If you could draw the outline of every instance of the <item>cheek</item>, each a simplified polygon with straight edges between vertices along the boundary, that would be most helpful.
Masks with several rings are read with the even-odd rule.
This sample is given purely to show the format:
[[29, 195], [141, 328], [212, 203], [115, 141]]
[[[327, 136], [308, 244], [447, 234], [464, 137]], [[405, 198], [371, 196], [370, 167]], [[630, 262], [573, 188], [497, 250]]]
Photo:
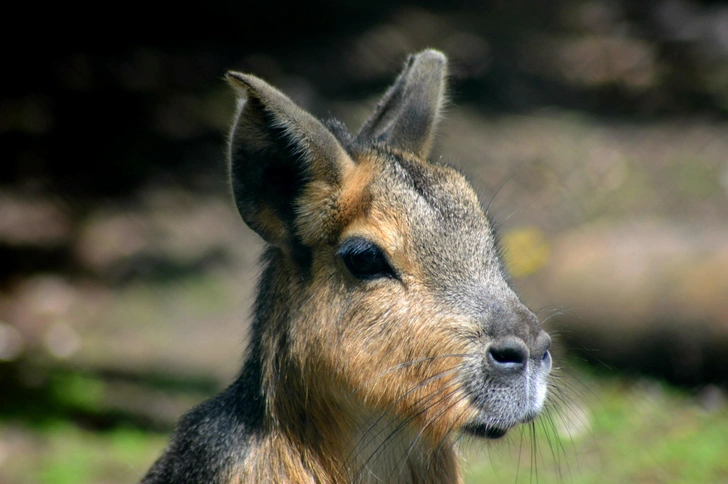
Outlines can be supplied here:
[[[463, 328], [445, 317], [428, 298], [389, 284], [382, 288], [360, 296], [349, 306], [349, 310], [343, 315], [341, 338], [357, 352], [364, 352], [370, 356], [372, 360], [384, 363], [388, 362], [392, 365], [407, 364], [416, 368], [437, 367], [438, 360], [449, 361], [451, 367], [457, 358], [447, 358], [446, 355], [461, 354], [467, 350]], [[428, 358], [430, 364], [414, 364], [415, 361]]]
[[[311, 297], [302, 305], [301, 318], [296, 326], [303, 342], [296, 353], [302, 359], [302, 367], [310, 369], [308, 384], [322, 392], [336, 391], [332, 396], [342, 401], [357, 401], [369, 408], [375, 415], [391, 412], [393, 417], [411, 421], [431, 436], [442, 436], [472, 417], [468, 398], [462, 386], [462, 377], [465, 358], [463, 354], [474, 351], [467, 336], [472, 330], [442, 312], [426, 294], [419, 294], [411, 287], [405, 288], [397, 281], [382, 281], [363, 290], [354, 283], [334, 274], [329, 276], [327, 287], [311, 287], [317, 297]], [[312, 302], [322, 300], [321, 296], [326, 296], [326, 305]], [[321, 374], [330, 375], [322, 382]]]
[[462, 416], [468, 404], [460, 385], [464, 356], [469, 349], [462, 337], [457, 324], [448, 321], [423, 298], [404, 298], [396, 290], [366, 295], [346, 316], [339, 349], [347, 364], [339, 367], [338, 371], [349, 390], [380, 410], [392, 411], [401, 416], [409, 416], [433, 429], [437, 427], [436, 422], [442, 421], [449, 428], [453, 426], [453, 415]]

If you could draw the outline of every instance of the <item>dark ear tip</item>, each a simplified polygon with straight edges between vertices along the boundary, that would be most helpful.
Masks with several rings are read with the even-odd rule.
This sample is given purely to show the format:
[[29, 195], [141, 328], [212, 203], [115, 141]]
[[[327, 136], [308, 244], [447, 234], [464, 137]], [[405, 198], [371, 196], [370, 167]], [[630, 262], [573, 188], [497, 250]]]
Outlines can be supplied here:
[[247, 85], [248, 83], [246, 80], [246, 75], [239, 72], [233, 71], [227, 71], [225, 75], [226, 81], [233, 86], [243, 85]]

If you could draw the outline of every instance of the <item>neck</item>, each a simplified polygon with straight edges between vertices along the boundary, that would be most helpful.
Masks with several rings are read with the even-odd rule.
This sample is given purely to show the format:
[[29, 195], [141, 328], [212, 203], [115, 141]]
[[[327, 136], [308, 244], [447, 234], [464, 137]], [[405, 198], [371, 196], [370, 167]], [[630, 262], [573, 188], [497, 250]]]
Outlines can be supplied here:
[[371, 484], [384, 482], [402, 484], [427, 484], [462, 483], [458, 470], [458, 460], [450, 441], [433, 446], [410, 429], [403, 429], [401, 422], [383, 419], [378, 417], [360, 418], [357, 423], [336, 412], [328, 413], [323, 417], [310, 407], [306, 410], [265, 417], [264, 431], [251, 453], [243, 482], [318, 483], [350, 483]]

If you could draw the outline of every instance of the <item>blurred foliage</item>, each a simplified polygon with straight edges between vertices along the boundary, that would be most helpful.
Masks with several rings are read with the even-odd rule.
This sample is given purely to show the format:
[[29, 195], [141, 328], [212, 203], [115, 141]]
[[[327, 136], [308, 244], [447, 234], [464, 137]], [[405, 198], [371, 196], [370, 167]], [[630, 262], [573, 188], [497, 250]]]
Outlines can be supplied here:
[[[544, 233], [535, 227], [521, 227], [523, 228], [513, 229], [505, 232], [500, 238], [501, 246], [505, 252], [506, 264], [510, 275], [515, 278], [521, 278], [536, 273], [547, 264], [550, 256], [550, 247]], [[513, 256], [509, 256], [509, 254], [517, 254], [517, 257]]]
[[4, 392], [4, 397], [0, 403], [0, 419], [14, 422], [41, 429], [69, 422], [89, 430], [105, 431], [120, 428], [139, 428], [169, 431], [177, 416], [177, 409], [167, 416], [164, 411], [155, 408], [165, 404], [164, 399], [176, 398], [180, 400], [179, 408], [184, 409], [202, 398], [213, 394], [220, 388], [213, 379], [189, 376], [172, 376], [166, 373], [136, 372], [83, 368], [60, 364], [50, 365], [37, 359], [13, 365], [6, 363], [0, 365], [0, 386]]
[[89, 484], [133, 482], [137, 481], [149, 465], [150, 456], [158, 454], [166, 442], [166, 436], [146, 432], [133, 428], [119, 428], [104, 432], [91, 431], [68, 423], [58, 423], [41, 430], [29, 431], [21, 427], [9, 426], [0, 427], [0, 436], [4, 441], [14, 443], [19, 447], [26, 446], [26, 455], [14, 456], [13, 461], [4, 463], [3, 481], [24, 484], [44, 483], [49, 484]]

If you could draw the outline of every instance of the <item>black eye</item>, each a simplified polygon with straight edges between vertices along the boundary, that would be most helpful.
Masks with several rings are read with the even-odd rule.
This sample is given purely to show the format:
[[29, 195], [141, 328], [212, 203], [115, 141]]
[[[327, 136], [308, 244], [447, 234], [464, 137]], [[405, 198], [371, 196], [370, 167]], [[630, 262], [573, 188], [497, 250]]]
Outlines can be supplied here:
[[379, 247], [365, 239], [360, 237], [355, 237], [345, 241], [338, 250], [338, 253], [342, 258], [348, 270], [357, 278], [363, 280], [368, 280], [383, 277], [396, 277], [396, 274], [389, 264], [383, 252]]

